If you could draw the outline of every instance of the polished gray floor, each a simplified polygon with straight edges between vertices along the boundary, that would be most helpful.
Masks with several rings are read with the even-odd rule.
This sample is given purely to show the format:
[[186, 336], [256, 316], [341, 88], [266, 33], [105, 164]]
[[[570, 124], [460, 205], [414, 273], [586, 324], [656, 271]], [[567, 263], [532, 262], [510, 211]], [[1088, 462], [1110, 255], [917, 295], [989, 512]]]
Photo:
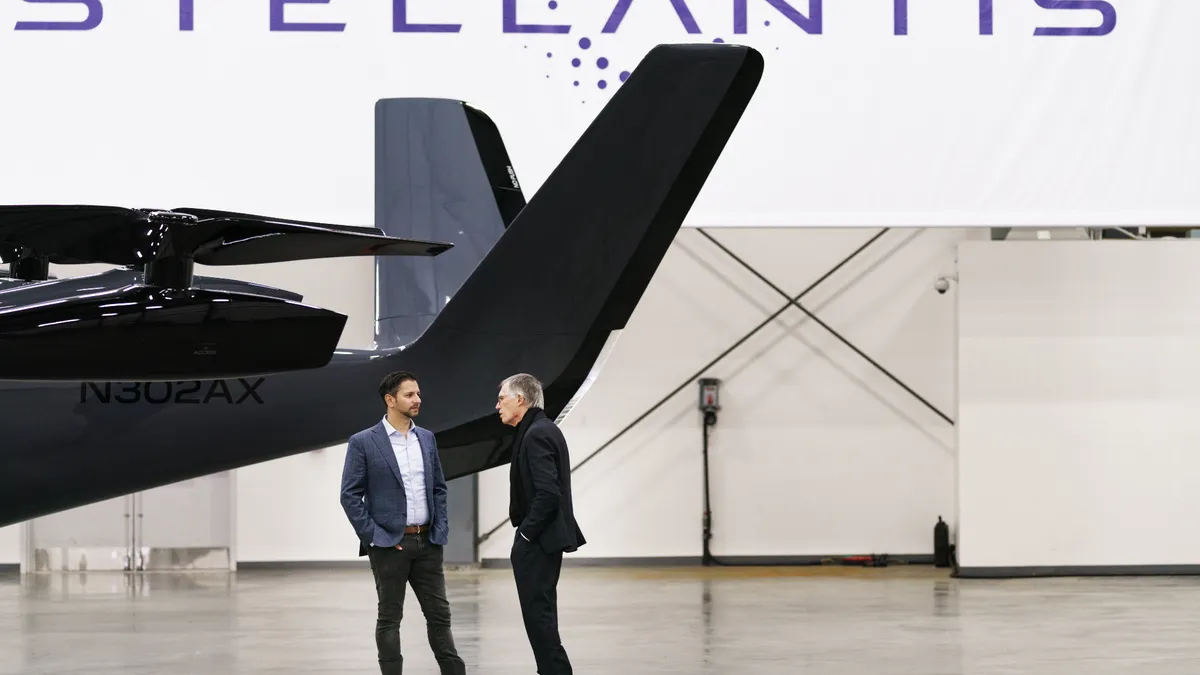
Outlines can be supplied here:
[[[1136, 578], [987, 581], [950, 579], [946, 573], [923, 566], [869, 570], [844, 568], [634, 569], [567, 568], [560, 586], [561, 632], [578, 674], [796, 674], [893, 675], [1108, 674], [1200, 674], [1200, 578]], [[374, 673], [374, 589], [368, 570], [123, 575], [99, 574], [0, 578], [0, 674], [48, 673], [143, 675], [277, 673]], [[457, 643], [472, 673], [503, 675], [534, 673], [508, 570], [465, 570], [448, 572]], [[407, 673], [438, 673], [426, 642], [420, 609], [410, 593], [402, 632]]]

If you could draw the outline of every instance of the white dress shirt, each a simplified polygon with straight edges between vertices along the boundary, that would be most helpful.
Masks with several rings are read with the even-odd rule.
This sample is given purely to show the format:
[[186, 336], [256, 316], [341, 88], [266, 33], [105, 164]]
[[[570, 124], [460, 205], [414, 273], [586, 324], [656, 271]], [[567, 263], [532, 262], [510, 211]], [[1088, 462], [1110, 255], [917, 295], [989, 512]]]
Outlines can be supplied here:
[[408, 429], [402, 432], [394, 428], [385, 417], [383, 423], [400, 470], [407, 502], [406, 515], [407, 526], [430, 524], [426, 493], [425, 467], [420, 443], [411, 421]]

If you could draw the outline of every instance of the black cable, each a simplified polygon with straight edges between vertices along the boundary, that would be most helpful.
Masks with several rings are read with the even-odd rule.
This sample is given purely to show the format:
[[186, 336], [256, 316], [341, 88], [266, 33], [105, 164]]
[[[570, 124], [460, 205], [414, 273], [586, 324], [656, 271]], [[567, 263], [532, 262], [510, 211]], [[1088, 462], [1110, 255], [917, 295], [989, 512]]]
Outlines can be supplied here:
[[[703, 366], [591, 453], [580, 462], [571, 468], [572, 475], [579, 469], [656, 411], [687, 386], [694, 385], [698, 378], [773, 321], [792, 306], [792, 301], [798, 301], [843, 267], [891, 229], [883, 228], [806, 288], [794, 298], [789, 298], [789, 303], [784, 305], [745, 335], [709, 362]], [[508, 524], [508, 520], [503, 520], [480, 537], [477, 541], [477, 545], [487, 540], [501, 528]]]
[[716, 421], [716, 413], [705, 411], [702, 428], [703, 486], [704, 511], [703, 516], [702, 565], [722, 564], [712, 556], [710, 546], [712, 522], [709, 483], [709, 459], [708, 455], [709, 443], [709, 429]]

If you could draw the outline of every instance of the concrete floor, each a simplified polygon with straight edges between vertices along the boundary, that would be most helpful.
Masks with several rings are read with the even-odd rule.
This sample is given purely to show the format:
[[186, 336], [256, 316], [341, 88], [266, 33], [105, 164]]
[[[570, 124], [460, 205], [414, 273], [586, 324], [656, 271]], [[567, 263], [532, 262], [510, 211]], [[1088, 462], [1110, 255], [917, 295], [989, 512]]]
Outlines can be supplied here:
[[[729, 674], [949, 675], [1034, 674], [1200, 674], [1200, 578], [1112, 578], [994, 581], [952, 580], [945, 571], [916, 566], [881, 569], [830, 568], [642, 569], [566, 568], [560, 586], [562, 636], [579, 674]], [[370, 572], [358, 570], [123, 575], [101, 573], [0, 578], [0, 674], [78, 673], [136, 675], [378, 672], [373, 655], [374, 592]], [[503, 675], [534, 673], [508, 570], [465, 570], [448, 572], [457, 643], [470, 672]], [[437, 673], [425, 637], [421, 612], [410, 592], [402, 631], [407, 673]]]

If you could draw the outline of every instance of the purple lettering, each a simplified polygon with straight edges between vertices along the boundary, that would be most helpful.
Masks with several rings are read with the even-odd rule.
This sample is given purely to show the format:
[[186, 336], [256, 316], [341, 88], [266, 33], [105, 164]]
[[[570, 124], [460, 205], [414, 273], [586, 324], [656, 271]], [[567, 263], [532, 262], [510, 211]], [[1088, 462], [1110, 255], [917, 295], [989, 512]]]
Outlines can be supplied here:
[[393, 32], [445, 33], [450, 32], [457, 33], [462, 28], [461, 24], [410, 24], [407, 19], [407, 0], [393, 0]]
[[571, 25], [565, 25], [519, 24], [517, 18], [517, 0], [504, 0], [503, 7], [503, 33], [549, 33], [564, 34], [570, 31]]
[[[784, 0], [765, 0], [774, 8], [807, 33], [812, 34], [822, 34], [822, 0], [809, 0], [809, 16], [804, 16]], [[734, 0], [734, 34], [743, 34], [747, 32], [748, 19], [747, 0]]]
[[1099, 12], [1102, 17], [1101, 25], [1097, 27], [1039, 27], [1035, 29], [1034, 36], [1101, 36], [1110, 34], [1115, 28], [1117, 17], [1116, 11], [1112, 4], [1106, 0], [1035, 0], [1040, 7], [1050, 10], [1091, 10]]
[[15, 30], [68, 30], [77, 31], [92, 30], [101, 24], [103, 16], [103, 7], [100, 0], [24, 0], [30, 3], [46, 3], [79, 4], [85, 5], [88, 10], [87, 18], [79, 22], [18, 21], [15, 26]]
[[[1039, 26], [1034, 29], [1034, 36], [1105, 36], [1114, 33], [1118, 20], [1115, 0], [1031, 0], [1041, 9], [1053, 11], [1095, 12], [1100, 16], [1089, 26], [1074, 27], [1058, 26]], [[90, 31], [100, 26], [104, 18], [104, 0], [18, 0], [30, 4], [76, 5], [87, 8], [86, 18], [73, 21], [18, 21], [14, 26], [17, 31]], [[334, 22], [289, 22], [284, 18], [287, 5], [330, 5], [333, 0], [270, 0], [270, 31], [344, 32], [347, 24]], [[823, 0], [807, 0], [807, 10], [798, 10], [805, 0], [761, 0], [808, 34], [823, 34]], [[520, 0], [502, 0], [502, 29], [504, 33], [567, 34], [574, 28], [569, 24], [522, 23], [518, 15]], [[392, 31], [398, 33], [460, 33], [463, 23], [417, 23], [409, 20], [408, 11], [411, 0], [392, 0]], [[687, 34], [697, 35], [703, 33], [686, 0], [668, 0]], [[893, 35], [909, 36], [910, 0], [893, 0]], [[995, 28], [994, 0], [977, 0], [979, 36], [992, 36]], [[635, 0], [614, 0], [614, 6], [601, 32], [617, 33]], [[733, 0], [733, 34], [749, 33], [749, 7], [752, 0]], [[178, 0], [178, 31], [185, 32], [195, 31], [195, 0]], [[443, 7], [445, 3], [429, 0], [427, 6]], [[550, 10], [556, 9], [561, 0], [550, 0]]]
[[284, 9], [286, 4], [328, 4], [331, 0], [270, 0], [270, 31], [300, 31], [323, 32], [342, 32], [345, 28], [345, 23], [287, 23], [284, 18]]
[[979, 27], [980, 35], [993, 35], [993, 0], [979, 0]]
[[[690, 11], [685, 0], [670, 0], [673, 7], [682, 24], [690, 34], [698, 34], [702, 32]], [[633, 0], [619, 0], [602, 31], [604, 33], [616, 33]], [[737, 0], [744, 5], [745, 0]], [[777, 0], [769, 0], [774, 4]]]

